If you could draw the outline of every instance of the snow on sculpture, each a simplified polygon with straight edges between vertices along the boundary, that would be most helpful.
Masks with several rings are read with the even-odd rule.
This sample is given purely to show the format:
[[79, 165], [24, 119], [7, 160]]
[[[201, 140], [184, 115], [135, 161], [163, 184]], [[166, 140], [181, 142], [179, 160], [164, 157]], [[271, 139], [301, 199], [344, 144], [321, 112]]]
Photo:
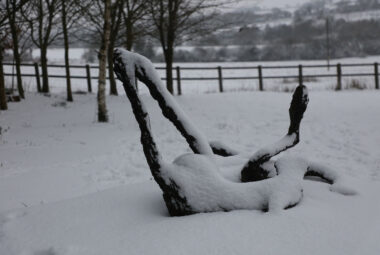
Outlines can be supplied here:
[[[289, 111], [290, 119], [290, 125], [287, 134], [279, 141], [256, 152], [246, 163], [242, 169], [235, 169], [241, 172], [241, 177], [239, 182], [231, 180], [222, 175], [216, 162], [216, 155], [232, 158], [237, 152], [218, 142], [209, 143], [206, 138], [181, 109], [162, 83], [160, 77], [150, 61], [141, 55], [120, 49], [114, 49], [114, 70], [119, 80], [121, 80], [132, 107], [134, 115], [141, 131], [141, 142], [146, 159], [152, 174], [163, 193], [163, 197], [170, 215], [179, 216], [203, 212], [228, 211], [239, 209], [254, 209], [266, 211], [278, 211], [293, 207], [301, 201], [303, 194], [302, 182], [305, 176], [318, 176], [331, 184], [330, 190], [347, 195], [354, 195], [355, 191], [344, 186], [344, 180], [335, 171], [317, 163], [312, 163], [300, 158], [281, 158], [275, 161], [271, 160], [272, 157], [296, 145], [299, 141], [299, 132], [300, 124], [308, 102], [307, 88], [299, 85], [295, 90]], [[151, 131], [148, 113], [137, 92], [135, 82], [136, 77], [147, 86], [152, 96], [158, 103], [164, 116], [171, 121], [187, 141], [193, 153], [179, 156], [173, 163], [166, 162], [162, 157], [155, 142]]]

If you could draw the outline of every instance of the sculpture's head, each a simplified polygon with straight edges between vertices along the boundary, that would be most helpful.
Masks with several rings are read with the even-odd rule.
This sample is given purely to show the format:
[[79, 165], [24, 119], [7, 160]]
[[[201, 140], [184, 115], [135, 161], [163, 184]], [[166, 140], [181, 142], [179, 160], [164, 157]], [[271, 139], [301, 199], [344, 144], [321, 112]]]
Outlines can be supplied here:
[[124, 70], [127, 71], [126, 69], [131, 61], [127, 54], [129, 52], [128, 51], [121, 49], [115, 48], [114, 51], [113, 59], [114, 71], [118, 79], [124, 83], [128, 83], [127, 84], [131, 83], [131, 78], [129, 73], [128, 72], [124, 72]]
[[114, 56], [113, 60], [114, 66], [114, 70], [116, 74], [118, 79], [124, 83], [131, 84], [135, 86], [137, 77], [141, 81], [149, 86], [148, 84], [155, 84], [162, 85], [161, 79], [153, 64], [150, 60], [143, 56], [139, 54], [122, 49], [116, 48], [114, 51]]
[[308, 102], [309, 102], [308, 93], [307, 87], [303, 85], [299, 85], [296, 89], [293, 95], [292, 101], [289, 109], [290, 123], [288, 134], [294, 133], [298, 133], [299, 131], [300, 124], [303, 117], [303, 115], [306, 110]]

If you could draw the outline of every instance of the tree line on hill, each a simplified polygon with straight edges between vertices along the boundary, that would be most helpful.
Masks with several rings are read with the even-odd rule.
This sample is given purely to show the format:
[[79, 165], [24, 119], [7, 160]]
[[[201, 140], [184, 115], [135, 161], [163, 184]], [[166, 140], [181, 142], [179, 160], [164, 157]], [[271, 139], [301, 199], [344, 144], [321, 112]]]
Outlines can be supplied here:
[[[175, 55], [175, 61], [181, 62], [206, 61], [257, 61], [313, 59], [356, 57], [380, 54], [380, 33], [376, 33], [380, 30], [380, 0], [362, 0], [333, 2], [328, 0], [320, 0], [318, 1], [310, 1], [302, 5], [292, 13], [288, 11], [275, 8], [270, 11], [264, 11], [258, 8], [250, 11], [246, 10], [233, 13], [225, 13], [217, 20], [222, 20], [225, 26], [223, 30], [212, 33], [193, 42], [193, 50], [187, 50], [179, 49]], [[378, 11], [378, 18], [371, 19], [366, 15], [367, 11]], [[152, 57], [158, 61], [163, 61], [162, 55], [158, 54]], [[353, 19], [344, 16], [349, 14], [359, 16]]]
[[[359, 57], [374, 55], [380, 55], [380, 33], [375, 32], [380, 30], [380, 20], [362, 20], [349, 22], [342, 19], [336, 20], [329, 20], [329, 35], [326, 34], [326, 21], [316, 24], [312, 19], [295, 24], [286, 25], [286, 24], [273, 27], [267, 27], [261, 30], [256, 27], [246, 28], [245, 31], [236, 32], [236, 36], [224, 35], [212, 35], [197, 46], [190, 50], [177, 49], [174, 60], [178, 62], [211, 62], [234, 61], [262, 61], [285, 60], [301, 60], [324, 59], [329, 55], [332, 58]], [[160, 54], [155, 54], [151, 51], [147, 51], [151, 58], [157, 61], [162, 61], [164, 57]], [[218, 44], [214, 47], [207, 46], [210, 41], [218, 41]], [[327, 43], [327, 35], [329, 39], [329, 43]], [[234, 47], [229, 47], [229, 45], [234, 45]]]

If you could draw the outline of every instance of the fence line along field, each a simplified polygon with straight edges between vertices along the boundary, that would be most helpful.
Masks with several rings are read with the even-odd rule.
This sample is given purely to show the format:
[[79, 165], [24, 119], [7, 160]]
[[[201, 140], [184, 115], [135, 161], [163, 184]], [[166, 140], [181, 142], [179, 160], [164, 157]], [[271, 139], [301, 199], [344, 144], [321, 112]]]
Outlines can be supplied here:
[[[209, 63], [175, 63], [173, 72], [176, 83], [175, 94], [190, 93], [209, 93], [239, 91], [267, 90], [272, 91], [293, 91], [299, 82], [304, 82], [311, 90], [342, 89], [379, 89], [378, 69], [379, 55], [365, 58], [352, 58], [332, 60], [328, 66], [324, 60], [304, 61], [237, 62]], [[98, 74], [97, 65], [78, 64], [70, 66], [72, 82], [74, 91], [96, 91]], [[64, 65], [57, 61], [49, 66], [48, 70], [52, 93], [65, 91], [65, 80]], [[37, 87], [36, 73], [41, 75], [41, 68], [35, 63], [26, 63], [21, 66], [25, 90], [30, 91], [36, 91]], [[15, 72], [13, 63], [4, 63], [4, 69], [8, 86], [14, 86], [15, 82], [14, 78]], [[165, 80], [165, 65], [159, 62], [156, 66], [161, 76]], [[140, 86], [140, 92], [145, 93], [147, 89]], [[119, 88], [121, 89], [121, 83], [117, 82]]]

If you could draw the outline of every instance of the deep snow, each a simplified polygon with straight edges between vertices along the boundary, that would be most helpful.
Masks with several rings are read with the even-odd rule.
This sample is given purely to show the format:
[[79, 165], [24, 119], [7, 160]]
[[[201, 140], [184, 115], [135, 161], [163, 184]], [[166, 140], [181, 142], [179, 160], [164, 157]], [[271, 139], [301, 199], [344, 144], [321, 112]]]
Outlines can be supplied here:
[[[111, 120], [109, 124], [95, 123], [96, 111], [95, 95], [75, 95], [75, 102], [64, 107], [58, 106], [64, 95], [48, 97], [28, 93], [26, 101], [9, 105], [10, 111], [0, 113], [1, 138], [0, 143], [0, 254], [41, 254], [281, 254], [378, 254], [380, 247], [378, 240], [380, 233], [380, 150], [380, 109], [379, 91], [319, 92], [310, 93], [310, 102], [301, 127], [301, 143], [285, 154], [303, 157], [326, 164], [341, 174], [354, 179], [352, 186], [360, 193], [355, 196], [344, 196], [329, 191], [329, 184], [304, 180], [304, 196], [302, 202], [295, 208], [278, 213], [239, 210], [227, 213], [213, 213], [174, 218], [169, 218], [160, 191], [152, 179], [139, 142], [139, 132], [126, 97], [107, 97]], [[277, 140], [285, 133], [288, 126], [288, 109], [292, 94], [267, 92], [185, 95], [176, 99], [209, 140], [222, 141], [248, 157], [258, 149]], [[150, 112], [152, 128], [159, 146], [166, 160], [171, 161], [179, 155], [189, 151], [184, 141], [173, 127], [162, 116], [155, 102], [146, 95], [142, 97]]]

